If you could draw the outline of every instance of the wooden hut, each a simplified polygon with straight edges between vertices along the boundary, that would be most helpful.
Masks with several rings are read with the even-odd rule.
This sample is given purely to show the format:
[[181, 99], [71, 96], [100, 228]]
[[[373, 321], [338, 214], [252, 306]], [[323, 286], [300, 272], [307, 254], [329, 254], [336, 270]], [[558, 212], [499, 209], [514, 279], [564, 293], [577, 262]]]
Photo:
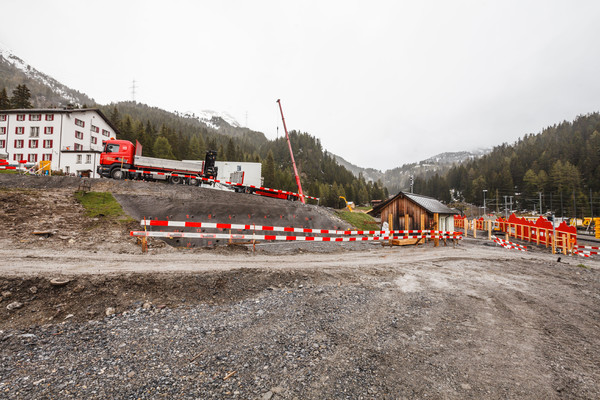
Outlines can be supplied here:
[[439, 201], [433, 198], [417, 194], [403, 192], [399, 192], [397, 195], [383, 202], [372, 209], [369, 214], [375, 216], [381, 216], [381, 221], [391, 221], [390, 229], [397, 230], [431, 230], [454, 231], [454, 211]]

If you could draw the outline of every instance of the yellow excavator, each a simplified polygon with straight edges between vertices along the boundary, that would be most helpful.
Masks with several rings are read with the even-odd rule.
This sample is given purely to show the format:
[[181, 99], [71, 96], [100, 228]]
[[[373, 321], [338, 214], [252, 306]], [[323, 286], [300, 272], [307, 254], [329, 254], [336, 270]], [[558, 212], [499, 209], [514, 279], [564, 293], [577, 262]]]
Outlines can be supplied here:
[[344, 200], [347, 208], [348, 208], [350, 212], [353, 212], [352, 208], [349, 202], [348, 202], [344, 196], [339, 196], [339, 198]]

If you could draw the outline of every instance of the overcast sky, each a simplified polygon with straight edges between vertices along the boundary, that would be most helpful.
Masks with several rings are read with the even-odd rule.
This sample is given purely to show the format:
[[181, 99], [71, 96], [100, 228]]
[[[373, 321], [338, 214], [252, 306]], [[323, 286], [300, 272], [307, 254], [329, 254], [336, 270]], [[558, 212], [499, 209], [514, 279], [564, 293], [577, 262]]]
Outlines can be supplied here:
[[137, 80], [136, 101], [173, 111], [213, 110], [232, 114], [241, 124], [262, 132], [271, 139], [284, 133], [276, 100], [281, 99], [288, 129], [300, 130], [318, 137], [326, 149], [364, 167], [386, 169], [421, 160], [444, 151], [458, 151], [513, 142], [527, 133], [537, 133], [549, 125], [600, 109], [600, 1], [478, 1], [224, 1], [87, 1], [1, 0], [0, 41], [31, 65], [63, 83], [90, 96], [102, 104], [131, 99], [132, 80]]

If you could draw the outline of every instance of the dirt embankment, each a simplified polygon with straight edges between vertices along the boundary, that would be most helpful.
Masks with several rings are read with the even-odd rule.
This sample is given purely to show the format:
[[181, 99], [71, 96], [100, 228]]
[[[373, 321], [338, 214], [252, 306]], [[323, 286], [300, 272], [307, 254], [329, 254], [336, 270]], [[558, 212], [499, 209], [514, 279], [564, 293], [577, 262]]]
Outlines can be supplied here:
[[[533, 246], [525, 253], [503, 249], [483, 240], [465, 240], [457, 246], [385, 248], [369, 245], [263, 244], [254, 253], [245, 248], [181, 249], [153, 247], [147, 255], [127, 235], [129, 227], [86, 219], [71, 195], [79, 182], [73, 178], [34, 181], [24, 190], [25, 176], [8, 181], [0, 176], [0, 228], [6, 233], [0, 240], [0, 392], [4, 398], [163, 398], [316, 399], [395, 399], [600, 398], [600, 324], [600, 262], [596, 259], [552, 256], [546, 249]], [[146, 184], [118, 181], [113, 192], [136, 196], [148, 196]], [[158, 185], [157, 202], [182, 197]], [[49, 237], [31, 235], [32, 230], [57, 230]]]

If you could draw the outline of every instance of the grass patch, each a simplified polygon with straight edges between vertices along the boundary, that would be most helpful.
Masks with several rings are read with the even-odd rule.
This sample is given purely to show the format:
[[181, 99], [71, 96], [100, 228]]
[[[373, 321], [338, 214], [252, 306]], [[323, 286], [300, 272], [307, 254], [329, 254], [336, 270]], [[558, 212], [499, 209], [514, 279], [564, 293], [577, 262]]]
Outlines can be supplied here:
[[9, 169], [11, 170], [0, 170], [0, 174], [18, 174], [19, 172], [20, 171]]
[[590, 268], [585, 265], [583, 264], [578, 264], [577, 267], [587, 269], [588, 269]]
[[346, 221], [352, 225], [359, 230], [378, 230], [380, 229], [379, 225], [374, 218], [367, 214], [358, 212], [350, 212], [346, 210], [336, 210], [337, 216]]
[[117, 220], [120, 222], [130, 222], [134, 219], [125, 214], [120, 204], [116, 200], [112, 194], [108, 192], [89, 192], [77, 191], [75, 193], [75, 197], [80, 204], [86, 209], [86, 216], [93, 218], [103, 218], [111, 220]]

